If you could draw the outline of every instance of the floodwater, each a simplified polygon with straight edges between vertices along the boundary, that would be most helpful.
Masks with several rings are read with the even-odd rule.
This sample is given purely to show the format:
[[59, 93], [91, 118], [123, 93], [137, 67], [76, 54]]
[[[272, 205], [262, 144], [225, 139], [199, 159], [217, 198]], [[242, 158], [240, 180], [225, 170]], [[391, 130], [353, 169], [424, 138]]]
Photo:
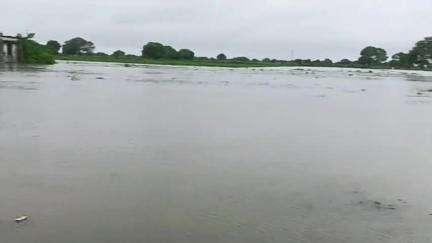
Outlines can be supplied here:
[[[154, 66], [61, 62], [51, 67], [9, 66], [0, 68], [0, 242], [9, 243], [119, 243], [147, 242], [152, 243], [253, 243], [322, 242], [327, 243], [350, 242], [432, 242], [432, 91], [432, 74], [425, 72], [379, 71], [321, 68], [295, 68], [239, 69]], [[30, 216], [28, 221], [18, 224], [13, 219], [23, 215]]]

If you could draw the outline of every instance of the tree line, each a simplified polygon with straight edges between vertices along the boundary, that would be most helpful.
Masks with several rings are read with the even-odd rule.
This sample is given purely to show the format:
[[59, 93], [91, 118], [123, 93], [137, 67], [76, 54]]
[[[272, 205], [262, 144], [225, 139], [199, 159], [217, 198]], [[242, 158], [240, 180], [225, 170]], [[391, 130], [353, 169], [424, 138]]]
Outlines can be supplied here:
[[417, 69], [423, 69], [432, 70], [432, 36], [419, 41], [415, 45], [410, 51], [397, 53], [391, 56], [390, 61], [386, 51], [382, 48], [371, 46], [364, 48], [360, 53], [360, 57], [356, 60], [343, 59], [334, 63], [331, 59], [317, 60], [306, 59], [284, 60], [265, 58], [261, 60], [244, 57], [236, 57], [229, 59], [223, 52], [215, 57], [196, 57], [194, 51], [187, 49], [183, 49], [177, 50], [173, 47], [156, 42], [150, 42], [144, 45], [141, 52], [141, 56], [137, 56], [128, 54], [121, 50], [117, 50], [110, 55], [102, 52], [95, 52], [95, 46], [93, 42], [84, 39], [80, 37], [76, 37], [67, 41], [62, 45], [57, 41], [53, 40], [48, 41], [46, 46], [50, 48], [54, 54], [60, 54], [60, 49], [62, 55], [81, 55], [104, 56], [109, 56], [117, 59], [130, 57], [137, 58], [176, 60], [216, 61], [247, 63], [267, 63], [276, 65], [297, 66], [351, 67], [370, 68], [394, 68]]

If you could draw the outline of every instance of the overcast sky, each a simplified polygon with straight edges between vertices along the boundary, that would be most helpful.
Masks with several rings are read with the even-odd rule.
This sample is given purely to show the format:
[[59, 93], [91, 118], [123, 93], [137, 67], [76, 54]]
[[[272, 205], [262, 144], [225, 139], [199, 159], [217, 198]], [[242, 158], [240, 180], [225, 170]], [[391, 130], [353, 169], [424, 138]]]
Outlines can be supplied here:
[[406, 51], [412, 47], [416, 41], [426, 36], [432, 36], [432, 0], [203, 0], [17, 0], [11, 1], [1, 0], [0, 31], [6, 34], [37, 32], [36, 40], [44, 42], [52, 38], [62, 43], [71, 37], [81, 36], [96, 43], [97, 51], [110, 52], [120, 49], [130, 53], [138, 54], [145, 42], [156, 41], [171, 45], [176, 48], [190, 48], [200, 56], [214, 56], [222, 52], [231, 57], [236, 56], [283, 58], [325, 58], [340, 59], [344, 57], [357, 58], [360, 50], [368, 44], [384, 48], [391, 54], [400, 51]]

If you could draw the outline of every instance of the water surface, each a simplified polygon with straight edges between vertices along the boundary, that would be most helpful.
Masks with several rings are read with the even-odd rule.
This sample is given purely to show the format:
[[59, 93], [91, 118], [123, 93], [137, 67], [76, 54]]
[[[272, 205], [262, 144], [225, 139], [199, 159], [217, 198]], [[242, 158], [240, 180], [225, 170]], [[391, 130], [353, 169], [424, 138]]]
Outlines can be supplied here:
[[[61, 62], [51, 67], [9, 66], [0, 68], [0, 242], [70, 243], [81, 242], [97, 243], [138, 242], [183, 243], [347, 242], [431, 242], [432, 238], [432, 92], [432, 74], [425, 72], [292, 68], [240, 69], [152, 66], [140, 65], [125, 67], [121, 64], [75, 63]], [[12, 219], [27, 214], [31, 220], [17, 225]]]

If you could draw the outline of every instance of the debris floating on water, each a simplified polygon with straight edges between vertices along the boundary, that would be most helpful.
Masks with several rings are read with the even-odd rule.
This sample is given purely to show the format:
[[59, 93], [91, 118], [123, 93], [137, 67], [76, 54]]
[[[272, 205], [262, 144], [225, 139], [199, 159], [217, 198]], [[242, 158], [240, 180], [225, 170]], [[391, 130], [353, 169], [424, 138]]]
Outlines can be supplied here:
[[20, 216], [22, 217], [15, 218], [15, 222], [17, 223], [21, 223], [28, 220], [30, 218], [27, 216]]

